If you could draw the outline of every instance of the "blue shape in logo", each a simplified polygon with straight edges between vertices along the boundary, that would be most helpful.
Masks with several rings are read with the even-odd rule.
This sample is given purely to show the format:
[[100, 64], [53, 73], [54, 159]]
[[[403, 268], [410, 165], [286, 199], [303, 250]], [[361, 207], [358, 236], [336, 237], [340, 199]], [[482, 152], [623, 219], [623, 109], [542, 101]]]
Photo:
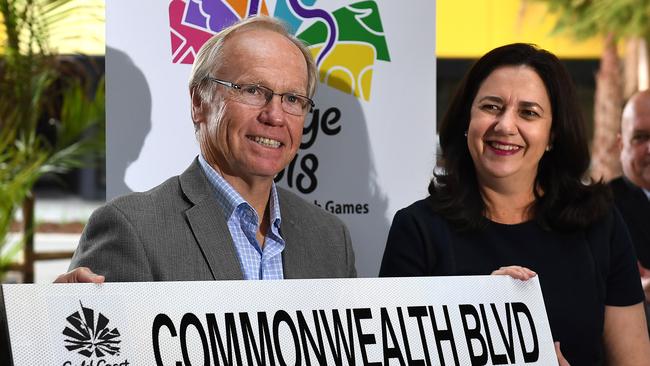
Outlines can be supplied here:
[[[302, 19], [297, 17], [294, 12], [291, 11], [288, 4], [288, 1], [278, 1], [274, 13], [274, 17], [282, 19], [286, 22], [290, 29], [291, 33], [295, 34], [298, 30], [303, 21]], [[316, 2], [316, 0], [301, 0], [302, 5], [313, 6]]]

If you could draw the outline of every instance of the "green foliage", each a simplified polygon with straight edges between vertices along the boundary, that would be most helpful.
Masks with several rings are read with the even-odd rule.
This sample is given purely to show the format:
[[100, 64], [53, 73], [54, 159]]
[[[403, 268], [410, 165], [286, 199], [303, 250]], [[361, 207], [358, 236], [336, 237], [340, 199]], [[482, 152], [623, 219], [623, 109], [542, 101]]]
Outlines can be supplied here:
[[[46, 153], [29, 151], [23, 141], [14, 139], [14, 131], [7, 129], [3, 129], [0, 138], [0, 251], [0, 281], [7, 267], [22, 247], [22, 241], [18, 240], [13, 243], [7, 243], [7, 235], [16, 209], [27, 196], [31, 188], [40, 175], [39, 170], [47, 158]], [[8, 244], [12, 245], [8, 248], [4, 248]]]
[[103, 155], [105, 151], [105, 94], [104, 79], [102, 79], [92, 99], [87, 96], [86, 88], [78, 81], [73, 81], [71, 86], [64, 91], [60, 120], [50, 120], [56, 127], [56, 144], [51, 149], [51, 154], [41, 169], [41, 173], [64, 173], [71, 169], [87, 166], [89, 156], [97, 157]]
[[604, 35], [613, 34], [616, 38], [631, 37], [642, 37], [650, 40], [650, 0], [534, 0], [548, 4], [549, 12], [556, 14], [558, 19], [553, 32], [569, 33], [579, 40], [598, 35]]
[[[89, 95], [89, 88], [81, 82], [62, 73], [56, 57], [50, 51], [48, 42], [51, 30], [68, 16], [83, 9], [73, 6], [73, 0], [0, 0], [0, 13], [4, 28], [0, 26], [0, 39], [6, 40], [0, 59], [0, 279], [6, 266], [21, 248], [21, 242], [14, 243], [11, 248], [5, 248], [7, 235], [14, 213], [28, 195], [37, 179], [47, 173], [63, 173], [72, 169], [88, 165], [89, 157], [104, 153], [105, 114], [104, 85], [103, 79], [95, 93]], [[38, 123], [45, 115], [55, 127], [55, 137], [52, 143], [37, 132]], [[61, 103], [61, 113], [57, 115], [50, 114], [57, 103]], [[54, 85], [55, 81], [62, 85]]]

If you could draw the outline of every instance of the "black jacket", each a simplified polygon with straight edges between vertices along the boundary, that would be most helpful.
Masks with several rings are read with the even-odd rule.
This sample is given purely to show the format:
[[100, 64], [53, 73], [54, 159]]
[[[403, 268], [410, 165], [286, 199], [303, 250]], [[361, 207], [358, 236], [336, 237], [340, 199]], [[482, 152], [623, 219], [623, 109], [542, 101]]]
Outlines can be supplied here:
[[620, 177], [613, 180], [609, 183], [614, 195], [616, 205], [623, 217], [626, 224], [635, 247], [638, 259], [645, 268], [650, 268], [650, 201], [642, 190], [624, 177]]

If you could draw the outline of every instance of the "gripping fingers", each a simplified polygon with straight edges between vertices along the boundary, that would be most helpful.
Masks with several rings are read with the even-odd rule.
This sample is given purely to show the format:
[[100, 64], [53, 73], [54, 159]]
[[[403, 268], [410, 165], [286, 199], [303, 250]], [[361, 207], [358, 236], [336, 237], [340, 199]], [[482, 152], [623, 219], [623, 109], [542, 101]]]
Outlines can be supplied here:
[[64, 274], [58, 276], [54, 283], [102, 283], [105, 281], [105, 277], [101, 275], [96, 274], [86, 267], [80, 267], [72, 270]]
[[525, 267], [513, 265], [514, 266], [508, 266], [502, 267], [496, 270], [491, 273], [493, 275], [507, 275], [513, 278], [525, 281], [536, 276], [535, 272]]

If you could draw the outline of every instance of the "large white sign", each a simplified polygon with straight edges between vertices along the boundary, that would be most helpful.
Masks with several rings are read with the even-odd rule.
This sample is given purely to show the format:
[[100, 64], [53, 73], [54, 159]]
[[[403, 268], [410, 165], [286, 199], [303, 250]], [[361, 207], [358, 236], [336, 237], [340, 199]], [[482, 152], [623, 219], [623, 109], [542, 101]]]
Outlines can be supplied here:
[[205, 40], [224, 26], [251, 14], [267, 14], [283, 19], [297, 36], [308, 44], [318, 64], [320, 77], [315, 110], [306, 117], [303, 141], [297, 157], [277, 178], [278, 184], [291, 189], [308, 200], [339, 216], [349, 227], [355, 248], [358, 272], [362, 276], [376, 276], [390, 223], [396, 210], [424, 197], [435, 161], [435, 1], [325, 0], [141, 0], [137, 1], [109, 1], [106, 5], [107, 31], [107, 198], [131, 192], [146, 190], [183, 171], [198, 153], [190, 114], [188, 76], [195, 53]]
[[125, 283], [57, 285], [2, 285], [14, 366], [50, 365], [54, 366], [217, 365], [472, 365], [558, 365], [539, 284], [537, 278], [524, 282], [504, 276], [423, 278], [189, 282]]

